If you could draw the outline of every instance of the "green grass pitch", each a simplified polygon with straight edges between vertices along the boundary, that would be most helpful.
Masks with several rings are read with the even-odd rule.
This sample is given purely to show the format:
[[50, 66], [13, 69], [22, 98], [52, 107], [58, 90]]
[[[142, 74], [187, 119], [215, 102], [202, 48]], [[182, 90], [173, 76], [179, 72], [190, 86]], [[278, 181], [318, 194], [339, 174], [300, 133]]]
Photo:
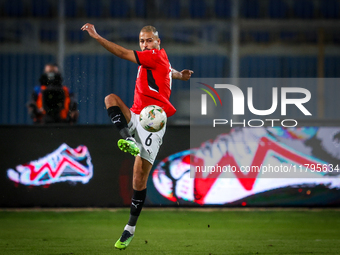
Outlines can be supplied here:
[[125, 209], [111, 210], [107, 209], [79, 210], [72, 211], [68, 210], [50, 211], [40, 210], [4, 210], [0, 211], [0, 254], [135, 254], [238, 254], [328, 254], [340, 254], [340, 211], [336, 209], [277, 209], [263, 210], [259, 209], [241, 210], [225, 210], [159, 209], [145, 209], [142, 213], [137, 226], [135, 236], [129, 247], [122, 251], [114, 249], [114, 243], [120, 236], [128, 218], [129, 211]]

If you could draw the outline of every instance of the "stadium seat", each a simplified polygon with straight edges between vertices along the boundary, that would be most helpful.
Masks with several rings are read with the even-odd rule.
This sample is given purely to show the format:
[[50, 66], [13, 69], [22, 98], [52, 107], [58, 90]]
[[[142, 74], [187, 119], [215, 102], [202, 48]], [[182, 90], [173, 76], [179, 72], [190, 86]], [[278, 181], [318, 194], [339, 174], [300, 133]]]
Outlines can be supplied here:
[[23, 33], [22, 28], [18, 26], [16, 27], [7, 27], [3, 29], [0, 29], [0, 42], [15, 43], [19, 43], [22, 41]]
[[110, 3], [110, 16], [114, 18], [128, 18], [129, 14], [130, 8], [129, 4], [125, 1], [117, 0], [111, 0]]
[[222, 18], [229, 19], [231, 16], [231, 1], [229, 0], [215, 0], [215, 13], [217, 18]]
[[269, 42], [270, 36], [269, 32], [265, 31], [242, 31], [240, 34], [240, 39], [241, 43], [256, 42], [260, 43]]
[[22, 0], [6, 0], [8, 1], [4, 2], [4, 12], [6, 16], [15, 17], [19, 17], [23, 15], [24, 13], [24, 6]]
[[287, 31], [283, 31], [281, 32], [280, 33], [280, 40], [284, 41], [288, 41], [292, 42], [298, 40], [299, 36], [299, 33], [297, 32]]
[[163, 0], [160, 11], [161, 12], [163, 16], [164, 14], [163, 18], [174, 18], [172, 19], [180, 18], [181, 14], [181, 9], [180, 0], [175, 0], [169, 1], [165, 0], [164, 2]]
[[193, 31], [189, 28], [180, 28], [178, 29], [174, 29], [173, 32], [173, 37], [172, 37], [175, 42], [180, 43], [191, 43], [194, 31]]
[[240, 77], [244, 78], [259, 77], [273, 77], [271, 78], [281, 77], [281, 67], [280, 58], [275, 56], [246, 56], [241, 58], [240, 63]]
[[5, 31], [1, 30], [0, 31], [0, 43], [6, 42], [5, 41], [6, 37], [5, 36]]
[[304, 31], [303, 36], [304, 34], [304, 42], [316, 44], [318, 41], [318, 35], [316, 31]]
[[340, 5], [338, 0], [322, 0], [320, 4], [320, 10], [322, 17], [322, 18], [331, 19], [337, 19], [340, 17], [339, 13]]
[[288, 10], [288, 5], [286, 1], [280, 0], [270, 0], [268, 8], [268, 16], [273, 19], [278, 19], [287, 18]]
[[66, 35], [66, 39], [68, 42], [75, 43], [79, 43], [84, 41], [85, 39], [85, 33], [82, 31], [78, 29], [76, 30], [67, 30]]
[[255, 31], [257, 32], [253, 31], [255, 32], [250, 32], [250, 36], [257, 42], [263, 43], [264, 42], [269, 42], [269, 32], [263, 31]]
[[85, 5], [85, 12], [88, 18], [89, 17], [98, 17], [96, 18], [102, 17], [103, 13], [103, 8], [101, 0], [86, 0]]
[[77, 8], [76, 1], [74, 0], [66, 0], [68, 1], [64, 1], [65, 5], [65, 16], [68, 17], [72, 18], [77, 17]]
[[193, 18], [205, 18], [207, 14], [207, 6], [204, 0], [191, 0], [189, 5], [189, 9], [190, 17]]
[[58, 33], [57, 30], [43, 29], [41, 29], [40, 32], [40, 40], [43, 42], [56, 42], [58, 37]]
[[135, 0], [135, 13], [136, 17], [141, 18], [146, 18], [147, 13], [146, 10], [146, 0]]
[[258, 0], [243, 0], [241, 4], [241, 15], [246, 18], [258, 18], [260, 13], [260, 9]]
[[294, 1], [294, 13], [296, 17], [296, 18], [309, 19], [313, 18], [314, 16], [314, 6], [313, 1], [309, 0], [297, 0], [299, 1]]
[[125, 32], [127, 33], [121, 32], [120, 34], [120, 38], [125, 41], [128, 42], [134, 43], [138, 43], [139, 41], [139, 33], [133, 32], [134, 33], [130, 32]]
[[45, 0], [33, 0], [32, 3], [32, 13], [33, 17], [50, 17], [52, 14], [51, 6], [49, 2]]
[[[340, 35], [337, 31], [333, 31], [331, 34], [332, 38], [332, 43], [336, 44], [340, 44]], [[339, 73], [340, 75], [340, 72]]]
[[317, 57], [311, 56], [295, 56], [291, 57], [285, 57], [284, 61], [285, 65], [283, 69], [283, 70], [287, 71], [287, 77], [298, 77], [302, 78], [313, 77], [317, 77]]
[[229, 66], [228, 65], [228, 61], [227, 57], [218, 55], [200, 55], [198, 56], [193, 56], [192, 59], [192, 65], [193, 70], [197, 71], [197, 77], [215, 78], [218, 77], [226, 77], [226, 75], [228, 75]]
[[[330, 78], [335, 77], [339, 77], [340, 75], [340, 71], [339, 73], [340, 67], [340, 57], [338, 56], [329, 56], [325, 57], [325, 77]], [[337, 95], [339, 95], [338, 93]]]

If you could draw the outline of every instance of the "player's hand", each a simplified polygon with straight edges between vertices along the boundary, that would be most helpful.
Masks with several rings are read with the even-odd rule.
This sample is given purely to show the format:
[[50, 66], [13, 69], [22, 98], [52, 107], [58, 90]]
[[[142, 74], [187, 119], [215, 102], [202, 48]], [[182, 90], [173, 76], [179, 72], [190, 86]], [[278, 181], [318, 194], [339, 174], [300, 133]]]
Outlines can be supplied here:
[[185, 69], [181, 71], [181, 72], [182, 77], [181, 80], [186, 81], [188, 81], [191, 77], [192, 73], [195, 73], [191, 70]]
[[83, 31], [87, 31], [89, 35], [95, 39], [98, 39], [100, 37], [98, 33], [97, 33], [95, 28], [93, 24], [87, 23], [86, 24], [82, 26], [81, 30]]

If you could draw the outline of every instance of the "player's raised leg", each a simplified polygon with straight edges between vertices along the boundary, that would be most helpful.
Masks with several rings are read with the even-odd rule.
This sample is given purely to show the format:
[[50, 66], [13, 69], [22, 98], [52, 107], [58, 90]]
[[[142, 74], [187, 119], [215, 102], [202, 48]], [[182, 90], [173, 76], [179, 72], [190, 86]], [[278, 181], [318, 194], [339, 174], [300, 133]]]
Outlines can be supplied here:
[[140, 214], [145, 201], [146, 195], [146, 190], [147, 180], [152, 167], [152, 164], [138, 155], [135, 160], [133, 174], [133, 195], [131, 204], [130, 209], [130, 217], [128, 222], [124, 229], [121, 237], [116, 241], [115, 247], [119, 249], [125, 249], [129, 244], [134, 236], [137, 221]]
[[130, 133], [127, 125], [131, 118], [131, 113], [129, 109], [122, 100], [116, 94], [111, 94], [105, 97], [105, 103], [107, 111], [112, 123], [118, 128], [120, 134], [123, 138], [118, 141], [118, 146], [122, 151], [127, 152], [135, 156], [139, 154], [139, 150], [134, 139]]

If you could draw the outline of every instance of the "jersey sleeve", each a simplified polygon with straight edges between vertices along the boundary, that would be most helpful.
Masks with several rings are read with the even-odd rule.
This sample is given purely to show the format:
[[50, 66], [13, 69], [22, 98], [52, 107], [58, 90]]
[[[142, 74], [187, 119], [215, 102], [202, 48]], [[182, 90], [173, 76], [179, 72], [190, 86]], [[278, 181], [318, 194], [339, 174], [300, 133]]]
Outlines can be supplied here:
[[153, 69], [156, 68], [157, 62], [159, 57], [159, 53], [158, 50], [154, 49], [150, 50], [140, 51], [134, 51], [137, 63], [140, 65], [144, 66], [144, 67]]

